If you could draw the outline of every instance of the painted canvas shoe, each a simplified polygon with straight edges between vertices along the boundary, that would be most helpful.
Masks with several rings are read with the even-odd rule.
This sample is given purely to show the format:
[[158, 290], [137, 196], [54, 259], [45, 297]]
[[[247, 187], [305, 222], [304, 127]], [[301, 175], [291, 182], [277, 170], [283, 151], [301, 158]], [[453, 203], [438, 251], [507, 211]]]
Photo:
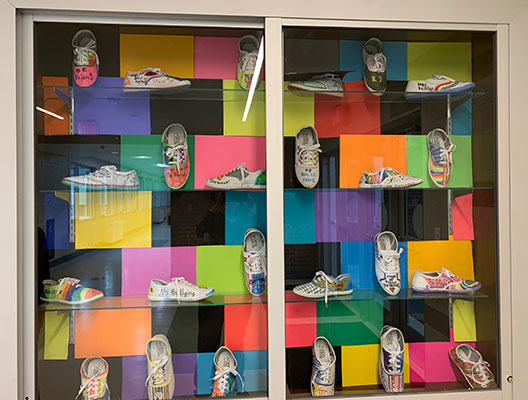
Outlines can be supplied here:
[[213, 188], [222, 189], [266, 189], [266, 173], [264, 169], [261, 169], [254, 172], [251, 172], [245, 168], [245, 163], [241, 163], [223, 175], [206, 180], [206, 185]]
[[168, 301], [173, 300], [187, 302], [198, 301], [206, 298], [214, 294], [214, 289], [211, 288], [198, 286], [186, 281], [184, 277], [175, 277], [170, 282], [166, 282], [160, 279], [155, 279], [151, 280], [149, 288], [148, 299], [152, 301]]
[[496, 387], [494, 376], [489, 367], [489, 363], [483, 360], [482, 355], [477, 350], [466, 344], [461, 344], [450, 350], [449, 354], [452, 361], [460, 370], [471, 388], [487, 388]]
[[243, 384], [242, 379], [236, 369], [237, 367], [237, 361], [232, 351], [224, 345], [216, 351], [214, 358], [215, 371], [213, 389], [211, 397], [216, 397], [233, 396], [237, 394], [237, 388], [236, 377], [238, 376]]
[[359, 188], [406, 188], [415, 186], [420, 184], [424, 181], [420, 178], [418, 178], [410, 175], [402, 174], [390, 167], [385, 167], [373, 173], [365, 172], [361, 176], [359, 184]]
[[187, 136], [185, 128], [180, 124], [170, 124], [164, 131], [162, 136], [163, 152], [163, 157], [165, 166], [164, 171], [165, 180], [168, 186], [172, 189], [179, 189], [187, 182], [189, 175], [190, 167], [190, 163], [188, 151]]
[[110, 400], [110, 392], [107, 381], [109, 370], [108, 363], [102, 357], [91, 357], [84, 360], [80, 367], [81, 383], [80, 389], [76, 397], [76, 400], [82, 394], [81, 400]]
[[247, 230], [244, 236], [243, 253], [245, 273], [245, 280], [247, 289], [252, 295], [257, 296], [261, 295], [264, 291], [266, 286], [267, 262], [266, 255], [266, 239], [262, 232], [256, 229], [252, 228]]
[[313, 360], [311, 383], [311, 393], [313, 397], [318, 397], [333, 396], [335, 389], [335, 367], [336, 357], [335, 352], [329, 341], [324, 337], [320, 336], [315, 339], [312, 350]]
[[353, 290], [352, 287], [351, 278], [350, 274], [344, 274], [340, 275], [335, 278], [326, 274], [322, 271], [318, 271], [311, 282], [294, 287], [293, 292], [300, 296], [310, 298], [325, 298], [325, 302], [327, 302], [328, 295], [333, 296], [346, 295], [351, 294]]
[[385, 92], [387, 87], [386, 70], [386, 58], [383, 53], [383, 43], [377, 38], [371, 38], [365, 42], [363, 47], [364, 73], [364, 81], [369, 91], [373, 94], [379, 96]]
[[[240, 38], [238, 45], [237, 79], [239, 84], [242, 89], [249, 90], [251, 86], [251, 84], [255, 70], [259, 51], [259, 41], [252, 35], [247, 35]], [[259, 75], [258, 80], [256, 87], [258, 87], [260, 81], [260, 77]]]
[[430, 131], [427, 136], [427, 145], [429, 154], [428, 165], [429, 176], [430, 176], [434, 184], [439, 187], [444, 187], [449, 183], [450, 177], [453, 167], [452, 152], [456, 147], [444, 130], [437, 128]]
[[314, 127], [310, 126], [304, 126], [298, 130], [295, 141], [296, 145], [295, 162], [295, 170], [298, 181], [306, 188], [313, 188], [317, 185], [319, 178], [319, 153], [321, 152], [320, 145], [317, 133]]
[[100, 169], [86, 175], [66, 177], [62, 179], [62, 184], [72, 187], [83, 188], [90, 190], [106, 190], [110, 189], [125, 190], [135, 190], [139, 189], [139, 180], [135, 170], [124, 172], [118, 171], [116, 166], [110, 165], [106, 166], [102, 166]]
[[148, 376], [145, 383], [147, 390], [149, 400], [173, 400], [175, 381], [172, 359], [172, 354], [170, 345], [166, 336], [159, 334], [152, 337], [147, 343], [145, 348], [147, 359]]
[[412, 99], [413, 98], [419, 98], [437, 94], [443, 94], [458, 93], [471, 90], [475, 87], [475, 83], [469, 82], [458, 81], [443, 75], [435, 75], [424, 81], [408, 81], [406, 88], [406, 98]]
[[303, 90], [315, 92], [333, 96], [338, 97], [344, 97], [344, 89], [343, 84], [341, 80], [338, 76], [331, 74], [323, 74], [314, 76], [308, 80], [304, 81], [293, 81], [288, 84], [288, 89], [293, 90]]
[[41, 300], [52, 303], [61, 303], [65, 304], [76, 305], [88, 303], [104, 297], [104, 294], [98, 290], [85, 287], [79, 284], [80, 280], [73, 278], [66, 277], [58, 280], [58, 282], [53, 280], [44, 280], [42, 284], [42, 291]]
[[404, 387], [404, 352], [405, 344], [403, 335], [401, 331], [394, 327], [386, 325], [382, 329], [380, 335], [380, 347], [379, 370], [380, 379], [386, 392], [402, 392]]
[[82, 29], [77, 32], [72, 39], [73, 55], [73, 80], [74, 84], [80, 87], [87, 87], [93, 85], [98, 78], [99, 60], [97, 53], [97, 45], [95, 35], [90, 30]]
[[481, 288], [481, 284], [477, 281], [463, 279], [455, 275], [450, 271], [442, 267], [441, 271], [429, 272], [416, 271], [411, 284], [412, 290], [419, 292], [437, 292], [456, 293], [473, 292], [478, 290]]
[[393, 232], [386, 231], [377, 234], [374, 240], [375, 254], [375, 270], [377, 279], [380, 285], [385, 292], [390, 295], [396, 295], [400, 292], [401, 286], [401, 280], [399, 259], [403, 249], [398, 250], [398, 241]]
[[188, 80], [172, 76], [162, 72], [160, 68], [152, 68], [148, 67], [137, 72], [128, 71], [124, 79], [123, 86], [124, 91], [129, 91], [145, 89], [154, 89], [187, 88], [191, 86], [191, 82]]

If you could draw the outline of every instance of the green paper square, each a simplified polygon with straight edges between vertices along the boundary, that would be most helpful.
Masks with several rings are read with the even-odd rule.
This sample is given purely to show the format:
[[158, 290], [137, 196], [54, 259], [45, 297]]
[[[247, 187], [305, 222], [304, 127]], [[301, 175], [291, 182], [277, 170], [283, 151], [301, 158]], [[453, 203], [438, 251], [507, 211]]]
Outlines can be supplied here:
[[284, 105], [284, 136], [295, 136], [300, 128], [304, 126], [315, 126], [314, 113], [314, 92], [304, 91], [287, 91], [288, 82], [284, 82], [284, 95], [283, 99]]
[[361, 345], [368, 344], [375, 344], [379, 343], [379, 334], [383, 325], [383, 307], [378, 301], [335, 301], [331, 300], [326, 306], [324, 302], [316, 302], [317, 312], [317, 335], [326, 337], [333, 346]]
[[239, 136], [265, 136], [266, 132], [266, 128], [265, 121], [266, 117], [265, 110], [265, 82], [261, 82], [254, 94], [246, 122], [242, 121], [248, 97], [249, 91], [241, 89], [237, 81], [223, 80], [223, 109], [224, 135]]
[[[472, 175], [472, 165], [471, 136], [459, 135], [450, 135], [451, 142], [456, 145], [456, 149], [452, 151], [453, 163], [453, 167], [447, 188], [465, 188], [472, 187], [473, 178]], [[429, 155], [426, 142], [426, 135], [418, 135], [414, 136], [407, 136], [407, 174], [424, 179], [422, 183], [415, 188], [435, 188], [437, 187], [433, 182], [428, 173], [428, 159]]]
[[[140, 182], [140, 189], [149, 191], [166, 190], [170, 189], [165, 181], [164, 174], [163, 147], [161, 140], [162, 135], [121, 135], [121, 170], [126, 171], [135, 169], [138, 175]], [[194, 136], [188, 135], [187, 139], [188, 147], [188, 152], [190, 159], [190, 168], [188, 180], [182, 188], [173, 190], [194, 190], [194, 153], [195, 143]]]
[[237, 294], [248, 293], [245, 283], [244, 276], [244, 269], [242, 251], [242, 246], [239, 245], [235, 246], [198, 246], [196, 256], [196, 285], [210, 287], [215, 289], [215, 294]]

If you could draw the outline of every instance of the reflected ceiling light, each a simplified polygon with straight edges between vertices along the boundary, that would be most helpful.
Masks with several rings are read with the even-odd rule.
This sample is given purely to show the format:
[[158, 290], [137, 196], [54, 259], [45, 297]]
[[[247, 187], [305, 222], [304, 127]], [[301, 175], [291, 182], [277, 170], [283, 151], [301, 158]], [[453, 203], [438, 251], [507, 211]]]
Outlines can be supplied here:
[[36, 105], [36, 109], [39, 111], [54, 117], [61, 120], [65, 120], [63, 119], [65, 118], [52, 112], [37, 106]]
[[141, 156], [134, 156], [131, 158], [140, 159], [150, 159], [153, 157], [149, 156], [145, 156], [139, 155]]
[[262, 37], [257, 58], [255, 69], [253, 74], [250, 88], [242, 120], [242, 122], [246, 122], [248, 114], [250, 110], [253, 97], [255, 92], [263, 62], [264, 52], [264, 38]]

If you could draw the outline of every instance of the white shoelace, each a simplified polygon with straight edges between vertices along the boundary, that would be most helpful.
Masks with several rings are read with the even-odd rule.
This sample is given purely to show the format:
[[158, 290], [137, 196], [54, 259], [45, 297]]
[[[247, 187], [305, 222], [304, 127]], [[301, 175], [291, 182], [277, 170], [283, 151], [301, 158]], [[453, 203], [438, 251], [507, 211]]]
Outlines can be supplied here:
[[314, 278], [314, 281], [317, 281], [318, 278], [321, 278], [325, 280], [325, 303], [327, 306], [328, 302], [328, 284], [329, 282], [333, 282], [335, 279], [327, 275], [326, 274], [326, 273], [322, 271], [317, 271]]
[[255, 254], [251, 254], [247, 257], [246, 261], [248, 265], [251, 272], [260, 271], [262, 270], [264, 274], [265, 277], [267, 272], [265, 265], [262, 261], [261, 257], [259, 255]]
[[[315, 157], [317, 153], [321, 153], [322, 151], [320, 148], [320, 144], [314, 144], [316, 145], [308, 146], [303, 146], [299, 154], [299, 163], [302, 165], [315, 165]], [[305, 157], [307, 162], [305, 162], [304, 163]]]
[[[332, 364], [322, 365], [321, 363], [321, 367], [318, 371], [321, 379], [324, 383], [331, 384], [331, 379], [330, 372]], [[312, 383], [315, 383], [315, 379], [317, 375], [315, 373], [312, 379]]]
[[[156, 362], [154, 362], [156, 365], [154, 369], [152, 371], [147, 378], [145, 382], [145, 386], [148, 387], [148, 385], [149, 381], [155, 377], [165, 366], [168, 362], [169, 358], [166, 354], [163, 358]], [[165, 375], [163, 375], [159, 374], [161, 379], [165, 381]], [[163, 373], [166, 374], [166, 371], [163, 370]]]
[[439, 162], [440, 165], [443, 166], [447, 165], [447, 164], [449, 153], [453, 151], [456, 147], [454, 144], [451, 144], [448, 148], [444, 149], [439, 149], [439, 154], [441, 158]]
[[[490, 374], [489, 373], [488, 368], [490, 364], [483, 360], [481, 360], [475, 364], [472, 368], [472, 377], [473, 381], [478, 382], [480, 385], [485, 386], [492, 382], [493, 382], [493, 378], [490, 378]], [[475, 378], [475, 374], [480, 374], [481, 376], [486, 378], [486, 380], [482, 382], [476, 379]]]
[[227, 368], [216, 371], [214, 377], [210, 379], [216, 381], [220, 379], [219, 385], [219, 389], [223, 391], [226, 389], [228, 375], [231, 374], [235, 375], [235, 381], [236, 379], [237, 375], [240, 380], [242, 384], [242, 390], [244, 393], [245, 389], [244, 382], [241, 376], [235, 368]]
[[186, 286], [189, 286], [189, 283], [184, 280], [186, 279], [182, 278], [172, 278], [172, 282], [174, 283], [176, 290], [176, 298], [178, 302], [179, 304], [180, 302], [181, 295], [180, 297], [181, 290]]
[[[77, 399], [81, 394], [84, 390], [91, 386], [97, 386], [104, 385], [107, 391], [110, 393], [110, 391], [106, 382], [101, 379], [97, 376], [94, 376], [88, 380], [83, 383], [80, 387], [80, 389], [75, 399]], [[93, 395], [89, 394], [88, 395], [88, 399], [94, 399], [98, 398], [100, 394], [94, 393]], [[100, 387], [96, 387], [94, 391], [100, 391]]]
[[402, 247], [401, 249], [397, 252], [393, 250], [389, 250], [385, 252], [384, 257], [385, 263], [387, 267], [387, 270], [393, 272], [397, 271], [399, 264], [398, 265], [398, 261], [403, 251]]
[[111, 177], [113, 172], [117, 170], [116, 169], [115, 166], [104, 166], [100, 168], [100, 169], [86, 175], [89, 177], [100, 178], [108, 177]]
[[398, 365], [400, 360], [398, 358], [398, 353], [389, 353], [391, 354], [389, 358], [389, 365], [391, 369], [391, 372], [395, 373], [399, 367], [399, 365]]
[[257, 52], [247, 53], [248, 52], [244, 53], [241, 53], [242, 63], [241, 71], [245, 72], [251, 72], [255, 70], [258, 54]]
[[[185, 162], [185, 152], [188, 148], [187, 143], [181, 143], [173, 147], [169, 147], [165, 150], [165, 154], [169, 160], [168, 164], [173, 166], [175, 163], [179, 174], [180, 170], [180, 165]], [[172, 161], [173, 158], [176, 158], [176, 161]]]

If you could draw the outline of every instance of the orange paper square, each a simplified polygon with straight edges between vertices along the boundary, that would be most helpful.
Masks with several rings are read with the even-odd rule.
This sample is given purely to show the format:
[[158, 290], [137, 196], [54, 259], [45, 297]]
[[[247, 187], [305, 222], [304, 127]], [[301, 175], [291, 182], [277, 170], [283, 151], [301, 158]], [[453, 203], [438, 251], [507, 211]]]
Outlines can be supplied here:
[[391, 167], [404, 174], [407, 172], [406, 155], [406, 139], [405, 135], [340, 135], [340, 188], [358, 188], [359, 180], [363, 172], [375, 172], [381, 168], [386, 167]]
[[226, 305], [224, 311], [224, 315], [225, 345], [233, 351], [267, 350], [267, 304], [243, 304], [239, 305]]
[[[52, 112], [64, 118], [62, 120], [47, 114], [44, 114], [44, 135], [69, 135], [69, 107], [54, 91], [53, 87], [47, 87], [43, 89], [43, 99], [44, 109]], [[42, 77], [42, 84], [45, 86], [68, 86], [68, 77]]]

